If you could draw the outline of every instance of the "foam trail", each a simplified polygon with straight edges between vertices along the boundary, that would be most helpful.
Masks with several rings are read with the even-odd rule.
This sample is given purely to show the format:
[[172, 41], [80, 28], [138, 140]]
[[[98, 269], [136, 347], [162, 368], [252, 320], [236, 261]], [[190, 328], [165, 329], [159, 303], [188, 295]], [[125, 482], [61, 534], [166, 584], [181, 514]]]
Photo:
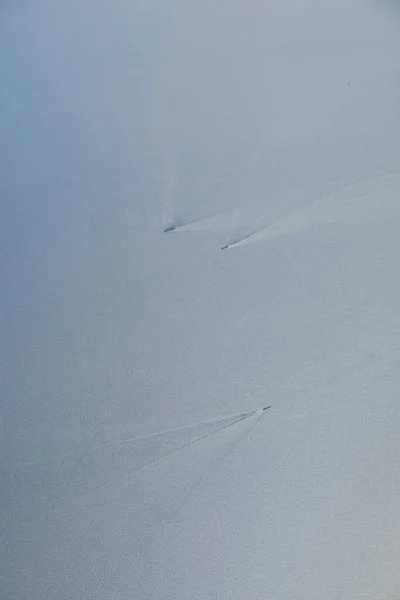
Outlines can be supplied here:
[[[48, 510], [62, 511], [68, 506], [91, 496], [99, 491], [108, 489], [116, 484], [129, 481], [134, 475], [187, 448], [251, 417], [256, 417], [257, 423], [269, 406], [264, 408], [237, 414], [231, 417], [204, 422], [203, 428], [193, 433], [187, 426], [172, 429], [168, 439], [159, 438], [163, 432], [137, 438], [121, 443], [104, 445], [87, 451], [70, 454], [65, 457], [12, 469], [2, 468], [2, 475], [8, 477], [9, 485], [3, 499], [3, 504], [6, 509], [16, 514], [22, 511], [27, 514], [32, 512], [45, 518]], [[181, 430], [185, 433], [183, 439], [175, 439], [175, 434]], [[214, 425], [210, 430], [210, 423]]]
[[[356, 199], [360, 192], [363, 188], [369, 191], [372, 186], [370, 184], [375, 182], [378, 178], [379, 183], [384, 177], [388, 177], [399, 174], [393, 168], [382, 170], [377, 170], [371, 175], [361, 177], [345, 178], [341, 180], [334, 180], [322, 188], [311, 191], [307, 194], [309, 199], [296, 206], [284, 211], [265, 225], [253, 230], [247, 234], [237, 238], [221, 247], [221, 251], [240, 245], [263, 240], [269, 235], [277, 232], [277, 228], [288, 226], [296, 229], [316, 218], [321, 221], [323, 219], [318, 211], [322, 209], [325, 216], [327, 209], [333, 210], [337, 210], [337, 196], [344, 196], [345, 207], [348, 207], [349, 198], [352, 194]], [[333, 203], [333, 206], [327, 206], [327, 203]]]
[[151, 460], [133, 469], [131, 472], [139, 471], [177, 452], [192, 445], [213, 435], [224, 429], [230, 427], [251, 416], [257, 412], [258, 411], [242, 415], [234, 421], [219, 428], [209, 433], [206, 433], [167, 452], [158, 457]]
[[236, 423], [255, 414], [258, 409], [242, 413], [236, 413], [233, 415], [212, 419], [168, 429], [141, 436], [137, 436], [118, 441], [111, 442], [90, 447], [64, 454], [60, 456], [43, 460], [24, 464], [13, 468], [13, 471], [23, 470], [50, 463], [60, 463], [67, 459], [74, 457], [85, 457], [87, 454], [109, 448], [116, 448], [124, 445], [128, 445], [135, 442], [148, 440], [165, 435], [181, 432], [192, 429], [196, 427], [203, 427], [215, 425], [220, 422], [221, 426], [213, 430], [209, 435]]
[[130, 467], [128, 471], [121, 476], [113, 479], [101, 485], [92, 488], [83, 493], [83, 497], [86, 497], [94, 492], [106, 489], [115, 484], [129, 480], [134, 473], [144, 470], [162, 460], [177, 453], [182, 450], [191, 446], [217, 433], [222, 430], [232, 426], [256, 414], [259, 415], [254, 425], [255, 426], [264, 415], [264, 411], [270, 408], [270, 406], [264, 407], [266, 408], [257, 409], [247, 413], [240, 413], [233, 422], [226, 424], [216, 430], [201, 435], [192, 440], [171, 449], [164, 453], [136, 466]]
[[138, 471], [143, 469], [161, 460], [166, 457], [194, 444], [215, 434], [222, 430], [232, 426], [258, 413], [258, 418], [254, 426], [255, 426], [264, 415], [264, 412], [272, 406], [267, 406], [260, 409], [257, 409], [248, 413], [239, 414], [236, 420], [208, 433], [206, 433], [178, 447], [171, 450], [159, 457], [155, 458], [148, 462], [134, 469], [132, 472]]
[[178, 220], [176, 223], [169, 226], [164, 229], [164, 233], [175, 231], [189, 227], [198, 223], [201, 223], [214, 218], [219, 215], [213, 214], [205, 217], [201, 217], [187, 221], [182, 222]]
[[248, 234], [244, 235], [238, 239], [235, 239], [234, 241], [227, 244], [221, 247], [221, 250], [225, 250], [236, 246], [239, 245], [254, 236], [265, 230], [270, 227], [270, 224], [267, 225], [252, 231]]
[[246, 431], [241, 433], [239, 437], [233, 441], [223, 453], [213, 461], [213, 464], [209, 470], [209, 471], [199, 477], [188, 489], [187, 493], [182, 497], [177, 510], [174, 510], [165, 524], [165, 526], [171, 523], [181, 511], [183, 506], [187, 503], [197, 489], [213, 474], [216, 469], [220, 468], [223, 463], [236, 449], [239, 445], [250, 433], [258, 424], [264, 415], [264, 412], [272, 406], [267, 406], [265, 407], [253, 412], [253, 413], [258, 415], [256, 420], [250, 424]]
[[171, 225], [164, 229], [164, 233], [166, 233], [178, 230], [196, 223], [200, 222], [208, 217], [202, 218], [204, 217], [196, 219], [190, 221], [182, 222], [178, 221], [175, 225]]
[[190, 220], [180, 220], [177, 218], [173, 221], [168, 221], [168, 227], [163, 231], [166, 233], [178, 230], [185, 231], [197, 231], [230, 232], [238, 230], [238, 229], [243, 221], [243, 212], [237, 208], [230, 211], [221, 213], [212, 213], [205, 216]]
[[76, 452], [57, 458], [13, 468], [1, 464], [3, 476], [8, 477], [10, 484], [4, 502], [9, 509], [15, 511], [27, 509], [40, 512], [43, 498], [46, 498], [46, 506], [61, 507], [75, 498], [83, 498], [99, 490], [106, 489], [118, 482], [126, 481], [136, 473], [205, 439], [258, 413], [258, 409], [218, 419], [206, 421], [201, 424], [180, 427], [115, 443], [106, 444], [85, 450]]

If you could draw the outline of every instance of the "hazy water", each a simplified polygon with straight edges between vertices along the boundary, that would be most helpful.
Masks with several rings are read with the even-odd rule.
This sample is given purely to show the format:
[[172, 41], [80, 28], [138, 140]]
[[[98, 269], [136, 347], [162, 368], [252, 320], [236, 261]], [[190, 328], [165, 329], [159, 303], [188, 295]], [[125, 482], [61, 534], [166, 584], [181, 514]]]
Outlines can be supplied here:
[[[275, 409], [254, 434], [201, 488], [179, 519], [163, 518], [163, 506], [175, 506], [188, 478], [207, 473], [232, 441], [228, 436], [157, 470], [153, 476], [119, 486], [58, 517], [44, 489], [40, 511], [49, 521], [27, 519], [23, 493], [19, 498], [21, 511], [4, 512], [5, 598], [133, 597], [197, 598], [207, 595], [234, 598], [385, 598], [397, 589], [396, 553], [397, 423], [398, 256], [399, 64], [398, 8], [396, 2], [171, 2], [90, 2], [3, 2], [0, 7], [0, 78], [1, 302], [2, 460], [7, 474], [29, 462], [43, 461], [145, 434], [272, 403]], [[274, 236], [222, 253], [219, 247], [273, 221], [279, 221]], [[111, 481], [129, 462], [113, 470], [109, 455], [95, 477]], [[186, 231], [163, 235], [166, 225], [201, 219]]]

